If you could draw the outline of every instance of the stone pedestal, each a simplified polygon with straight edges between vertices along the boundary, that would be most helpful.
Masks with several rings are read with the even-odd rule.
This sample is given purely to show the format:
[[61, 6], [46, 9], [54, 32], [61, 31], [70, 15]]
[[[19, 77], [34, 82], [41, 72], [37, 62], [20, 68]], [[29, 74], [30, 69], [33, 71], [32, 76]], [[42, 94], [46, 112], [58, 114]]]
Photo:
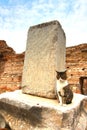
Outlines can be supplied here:
[[30, 27], [28, 34], [27, 40], [27, 44], [25, 56], [23, 72], [22, 81], [22, 89], [23, 93], [31, 94], [34, 95], [42, 97], [51, 98], [55, 98], [55, 93], [56, 75], [56, 70], [60, 71], [64, 71], [65, 69], [65, 48], [66, 50], [65, 43], [66, 41], [65, 34], [59, 22], [57, 21], [53, 21], [45, 23]]
[[25, 94], [22, 94], [21, 90], [16, 90], [18, 91], [4, 93], [0, 95], [0, 114], [2, 114], [13, 130], [87, 130], [87, 96], [84, 96], [80, 94], [74, 94], [74, 97], [72, 102], [73, 103], [66, 106], [60, 106], [57, 101], [57, 100], [38, 97]]

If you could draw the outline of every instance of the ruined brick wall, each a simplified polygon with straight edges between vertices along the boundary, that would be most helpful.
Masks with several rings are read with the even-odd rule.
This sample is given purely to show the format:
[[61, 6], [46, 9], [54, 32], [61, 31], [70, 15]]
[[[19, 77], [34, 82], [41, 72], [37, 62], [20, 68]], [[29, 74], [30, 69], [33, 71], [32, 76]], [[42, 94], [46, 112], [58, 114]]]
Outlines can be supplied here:
[[[18, 89], [21, 85], [22, 73], [24, 62], [24, 53], [18, 54], [16, 54], [14, 50], [12, 48], [8, 47], [5, 41], [0, 40], [0, 86], [1, 90], [2, 88], [6, 89], [6, 87], [11, 90]], [[69, 83], [74, 87], [72, 87], [73, 91], [77, 92], [79, 90], [80, 86], [79, 81], [80, 77], [82, 77], [87, 76], [87, 44], [79, 44], [81, 45], [71, 47], [67, 47], [66, 50], [66, 64], [68, 79]], [[87, 90], [87, 87], [86, 88]]]
[[[70, 47], [69, 46], [66, 50], [66, 64], [68, 79], [69, 83], [72, 84], [77, 85], [74, 87], [73, 88], [73, 89], [78, 89], [78, 87], [81, 87], [79, 81], [81, 76], [82, 77], [86, 77], [87, 75], [87, 44], [79, 44], [81, 45]], [[75, 87], [77, 86], [77, 88]], [[77, 90], [73, 90], [75, 91]], [[87, 90], [87, 87], [86, 88]]]
[[5, 41], [0, 40], [0, 88], [3, 89], [4, 92], [6, 90], [4, 89], [9, 90], [13, 90], [19, 88], [20, 88], [21, 84], [22, 73], [24, 60], [24, 53], [20, 54], [16, 54], [14, 50], [12, 48], [8, 47]]

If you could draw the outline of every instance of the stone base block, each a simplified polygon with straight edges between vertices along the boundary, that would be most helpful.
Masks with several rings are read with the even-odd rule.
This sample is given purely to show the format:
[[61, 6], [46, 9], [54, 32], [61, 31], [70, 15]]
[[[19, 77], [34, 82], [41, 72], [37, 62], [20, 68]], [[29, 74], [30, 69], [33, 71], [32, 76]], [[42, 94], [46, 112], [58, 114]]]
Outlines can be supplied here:
[[87, 96], [85, 96], [78, 94], [74, 94], [74, 98], [72, 104], [65, 106], [60, 106], [57, 100], [43, 98], [34, 96], [28, 95], [22, 93], [21, 90], [16, 90], [18, 91], [4, 93], [0, 95], [0, 114], [2, 114], [5, 118], [7, 122], [8, 122], [12, 129], [17, 130], [87, 130]]

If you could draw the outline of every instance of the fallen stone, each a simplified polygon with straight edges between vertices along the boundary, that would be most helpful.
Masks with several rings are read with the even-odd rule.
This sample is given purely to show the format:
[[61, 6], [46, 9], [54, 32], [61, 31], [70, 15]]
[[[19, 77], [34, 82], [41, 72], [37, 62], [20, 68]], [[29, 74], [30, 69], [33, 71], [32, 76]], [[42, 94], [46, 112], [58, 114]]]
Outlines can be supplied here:
[[14, 92], [10, 92], [4, 93], [0, 95], [0, 112], [5, 118], [8, 123], [9, 121], [9, 124], [12, 129], [19, 130], [25, 130], [23, 129], [30, 130], [87, 130], [87, 111], [85, 111], [85, 109], [84, 100], [87, 104], [87, 96], [86, 96], [79, 94], [74, 94], [74, 98], [72, 104], [70, 104], [66, 106], [60, 106], [57, 100], [42, 98], [40, 97], [23, 94], [22, 94], [21, 90], [17, 90]]

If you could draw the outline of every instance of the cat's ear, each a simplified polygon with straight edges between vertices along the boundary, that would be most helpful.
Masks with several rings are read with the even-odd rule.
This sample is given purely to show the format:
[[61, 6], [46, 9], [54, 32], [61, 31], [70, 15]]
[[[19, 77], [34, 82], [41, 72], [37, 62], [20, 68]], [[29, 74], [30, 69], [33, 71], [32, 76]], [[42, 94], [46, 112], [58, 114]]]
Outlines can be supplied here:
[[55, 72], [58, 73], [58, 71]]
[[64, 72], [67, 72], [66, 68]]

